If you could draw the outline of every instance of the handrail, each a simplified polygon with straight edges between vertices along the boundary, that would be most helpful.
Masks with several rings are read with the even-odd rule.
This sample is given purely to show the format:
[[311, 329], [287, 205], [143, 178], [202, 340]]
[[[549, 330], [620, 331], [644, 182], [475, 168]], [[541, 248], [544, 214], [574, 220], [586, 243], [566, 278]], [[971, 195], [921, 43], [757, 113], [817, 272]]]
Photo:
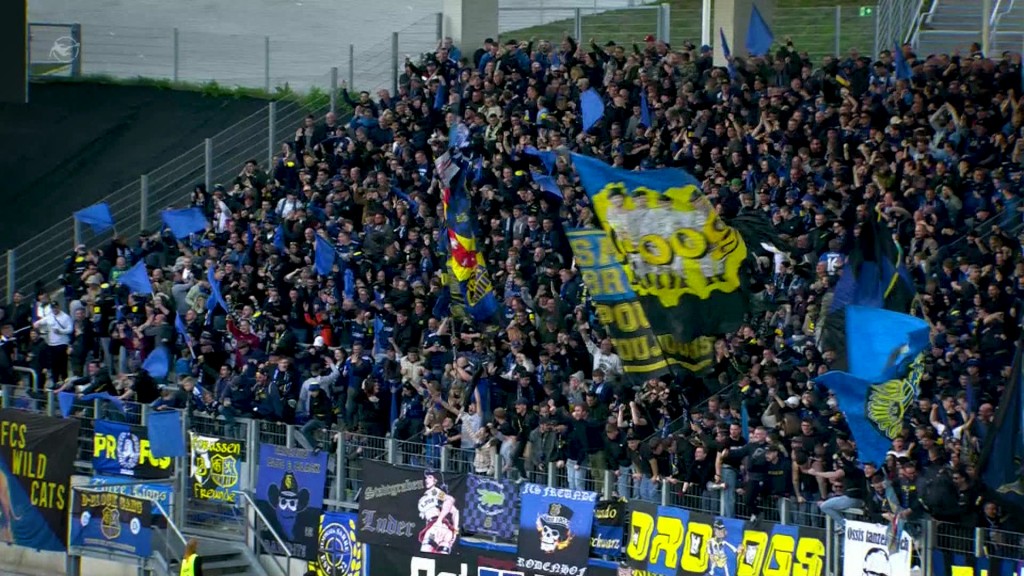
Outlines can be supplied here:
[[187, 547], [187, 540], [182, 533], [171, 519], [170, 513], [162, 507], [158, 501], [154, 500], [150, 500], [153, 504], [161, 513], [166, 520], [168, 526], [174, 533], [183, 545]]
[[38, 381], [39, 383], [38, 375], [35, 370], [27, 367], [13, 366], [14, 372], [19, 373], [24, 373], [29, 375], [31, 380], [31, 390], [38, 392], [39, 388]]
[[[287, 567], [281, 567], [277, 554], [268, 554], [273, 560], [283, 574], [289, 574], [291, 560], [294, 557], [289, 548], [281, 537], [272, 526], [269, 521], [252, 499], [246, 491], [236, 491], [235, 493], [243, 498], [256, 514], [257, 518], [261, 520], [280, 547], [286, 559]], [[257, 532], [254, 537], [258, 544], [260, 537], [257, 525]]]
[[996, 0], [989, 21], [989, 45], [992, 46], [994, 40], [998, 33], [998, 28], [1001, 21], [1004, 16], [1014, 9], [1015, 0]]
[[933, 1], [929, 10], [923, 10], [927, 0], [919, 0], [919, 4], [909, 30], [906, 31], [900, 38], [901, 44], [909, 42], [915, 50], [917, 49], [918, 35], [921, 24], [923, 24], [926, 18], [930, 18], [933, 11], [938, 0]]

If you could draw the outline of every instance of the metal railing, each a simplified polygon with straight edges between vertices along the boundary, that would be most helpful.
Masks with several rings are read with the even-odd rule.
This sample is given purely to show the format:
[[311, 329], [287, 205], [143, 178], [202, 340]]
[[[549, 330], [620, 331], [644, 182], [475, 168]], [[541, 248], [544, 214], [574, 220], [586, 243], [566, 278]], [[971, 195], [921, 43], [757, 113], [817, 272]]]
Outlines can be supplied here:
[[[235, 492], [244, 503], [245, 515], [247, 519], [246, 528], [248, 532], [246, 540], [254, 546], [254, 553], [262, 564], [264, 556], [277, 569], [280, 576], [290, 576], [292, 567], [292, 563], [295, 558], [287, 545], [252, 499], [249, 494], [243, 491]], [[283, 554], [284, 560], [282, 565], [281, 555], [265, 548], [262, 536], [268, 532]], [[249, 512], [252, 512], [251, 519]]]
[[[216, 83], [225, 86], [260, 88], [269, 92], [285, 86], [302, 91], [316, 88], [326, 90], [331, 86], [331, 76], [324, 72], [334, 64], [336, 78], [348, 79], [349, 84], [375, 89], [392, 69], [391, 65], [356, 72], [356, 65], [379, 54], [379, 47], [371, 46], [360, 50], [353, 44], [344, 45], [328, 39], [298, 38], [215, 33], [177, 28], [156, 28], [70, 23], [34, 22], [29, 24], [29, 70], [33, 77], [61, 77], [104, 76], [116, 78], [139, 78], [164, 79], [175, 82]], [[441, 13], [434, 13], [424, 17], [396, 33], [401, 39], [400, 49], [408, 53], [420, 53], [434, 48], [440, 38]], [[321, 58], [309, 58], [310, 53], [319, 54]]]
[[[482, 448], [492, 452], [481, 459], [480, 448], [463, 448], [324, 430], [317, 439], [321, 447], [330, 449], [325, 509], [357, 509], [362, 486], [362, 461], [371, 460], [396, 465], [423, 468], [430, 467], [444, 472], [477, 474], [500, 480], [519, 478], [517, 469], [498, 449]], [[829, 550], [841, 551], [842, 537], [833, 533], [830, 519], [823, 515], [814, 502], [800, 502], [790, 497], [773, 496], [760, 500], [757, 511], [749, 509], [739, 497], [731, 511], [721, 491], [704, 486], [692, 486], [684, 492], [680, 483], [664, 481], [652, 484], [648, 478], [637, 483], [629, 469], [602, 470], [581, 466], [582, 482], [580, 488], [599, 492], [604, 499], [620, 495], [662, 505], [729, 517], [744, 517], [756, 513], [767, 522], [826, 530]], [[930, 520], [920, 522], [920, 557], [926, 568], [934, 551], [947, 551], [1017, 561], [1024, 561], [1024, 534], [996, 529], [983, 529]], [[277, 551], [264, 549], [259, 537], [261, 531], [283, 551], [289, 550], [280, 535], [273, 532], [257, 508], [248, 490], [238, 490], [241, 505], [196, 501], [188, 490], [180, 489], [175, 495], [169, 520], [220, 507], [224, 525], [204, 527], [199, 532], [225, 537], [229, 532], [246, 541], [257, 557], [270, 556]], [[290, 447], [299, 431], [293, 426], [239, 418], [249, 448], [246, 465], [240, 467], [240, 486], [253, 486], [258, 470], [256, 448], [261, 442]], [[571, 486], [566, 467], [551, 462], [526, 471], [525, 480], [553, 487]], [[19, 397], [10, 387], [4, 387], [4, 406], [46, 413], [46, 405], [8, 402]], [[224, 422], [211, 420], [203, 424], [203, 433], [225, 436]], [[292, 557], [265, 559], [283, 575]], [[91, 439], [91, 421], [84, 420], [79, 437]], [[186, 532], [194, 533], [198, 527], [187, 523], [181, 525]], [[852, 510], [846, 514], [852, 518], [862, 518], [862, 511]], [[187, 465], [178, 465], [178, 475], [188, 475]]]

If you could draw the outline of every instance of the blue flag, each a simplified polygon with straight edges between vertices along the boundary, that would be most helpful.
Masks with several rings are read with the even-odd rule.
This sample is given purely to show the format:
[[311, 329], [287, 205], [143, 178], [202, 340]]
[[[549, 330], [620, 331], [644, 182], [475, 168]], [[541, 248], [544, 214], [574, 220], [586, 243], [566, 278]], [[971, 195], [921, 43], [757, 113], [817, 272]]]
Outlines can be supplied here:
[[118, 278], [118, 283], [129, 288], [132, 293], [139, 294], [153, 294], [152, 285], [150, 281], [145, 263], [141, 260], [130, 269]]
[[605, 106], [601, 97], [595, 89], [591, 88], [581, 95], [581, 103], [583, 126], [584, 131], [588, 131], [603, 117]]
[[419, 211], [419, 207], [418, 203], [414, 200], [406, 193], [397, 187], [393, 187], [392, 189], [396, 196], [400, 199], [404, 201], [408, 204], [410, 209], [415, 216]]
[[147, 428], [151, 452], [155, 458], [178, 457], [187, 455], [185, 444], [182, 422], [182, 412], [178, 410], [167, 410], [165, 411], [154, 411], [149, 414]]
[[466, 309], [476, 322], [490, 325], [498, 311], [499, 306], [482, 252], [478, 250], [476, 229], [470, 197], [465, 187], [466, 173], [466, 166], [462, 165], [448, 188], [444, 191], [442, 197], [445, 219], [445, 237], [437, 244], [445, 244], [447, 251], [447, 268], [453, 276], [453, 284], [466, 305]]
[[741, 425], [742, 433], [744, 438], [749, 438], [749, 414], [746, 401], [741, 402]]
[[343, 294], [346, 299], [351, 299], [355, 297], [355, 285], [354, 274], [351, 269], [346, 269], [343, 278]]
[[315, 246], [315, 268], [318, 275], [327, 276], [331, 275], [335, 260], [336, 252], [333, 245], [327, 240], [320, 235], [316, 235]]
[[878, 382], [890, 379], [905, 372], [907, 364], [928, 347], [930, 328], [925, 320], [910, 315], [879, 308], [872, 308], [854, 305], [846, 307], [846, 336], [849, 373], [857, 378], [871, 382]]
[[284, 252], [286, 249], [285, 241], [284, 224], [280, 223], [275, 229], [273, 240], [273, 246], [280, 252]]
[[192, 344], [191, 337], [187, 329], [187, 327], [180, 315], [181, 314], [175, 313], [175, 326], [177, 333], [181, 335], [187, 345], [191, 347]]
[[[230, 311], [221, 291], [221, 285], [220, 281], [216, 279], [215, 269], [212, 265], [208, 270], [207, 276], [207, 280], [210, 285], [211, 292], [207, 302], [207, 312], [212, 313], [219, 306], [226, 312]], [[208, 313], [208, 319], [212, 315]]]
[[90, 226], [93, 232], [98, 234], [116, 226], [107, 203], [103, 202], [79, 210], [74, 213], [75, 220], [83, 224]]
[[755, 4], [752, 8], [752, 12], [747, 32], [746, 43], [748, 51], [751, 55], [756, 56], [764, 55], [769, 52], [774, 41], [774, 35]]
[[106, 393], [93, 393], [83, 395], [80, 399], [76, 397], [76, 394], [72, 392], [60, 392], [58, 395], [58, 402], [61, 413], [64, 418], [68, 417], [73, 409], [74, 404], [77, 400], [83, 403], [91, 403], [96, 400], [100, 400], [109, 402], [118, 410], [123, 413], [126, 411], [123, 403], [119, 397]]
[[731, 50], [727, 41], [723, 28], [720, 28], [720, 37], [722, 45], [722, 52], [727, 61], [727, 67], [730, 79], [734, 79], [736, 75], [735, 63], [733, 59], [732, 60]]
[[154, 379], [159, 380], [166, 378], [169, 370], [171, 360], [169, 351], [163, 346], [159, 346], [147, 356], [141, 368], [150, 374]]
[[435, 97], [433, 107], [434, 111], [439, 111], [443, 109], [447, 100], [447, 88], [446, 83], [443, 79], [439, 84]]
[[909, 80], [912, 76], [912, 71], [910, 66], [905, 57], [902, 47], [897, 44], [893, 52], [895, 68], [895, 76], [897, 80]]
[[652, 127], [650, 108], [646, 90], [641, 89], [641, 93], [640, 102], [641, 122], [644, 126], [649, 128]]
[[985, 486], [1006, 496], [1016, 507], [1024, 509], [1024, 495], [1020, 493], [1019, 483], [1017, 490], [1003, 488], [1015, 482], [1021, 482], [1019, 473], [1024, 462], [1024, 386], [1022, 382], [1024, 355], [1018, 342], [1013, 369], [1000, 400], [994, 424], [989, 425], [985, 440], [979, 466]]
[[532, 173], [533, 180], [537, 183], [541, 190], [559, 199], [560, 201], [564, 199], [562, 192], [553, 177], [544, 175], [537, 173]]
[[892, 442], [902, 431], [906, 414], [913, 406], [918, 394], [918, 387], [924, 372], [923, 355], [919, 355], [908, 367], [906, 373], [895, 379], [874, 383], [860, 379], [846, 372], [832, 371], [815, 378], [815, 382], [826, 387], [834, 393], [839, 409], [844, 413], [857, 446], [861, 461], [883, 462]]
[[525, 154], [537, 157], [540, 159], [545, 168], [547, 173], [550, 174], [553, 172], [556, 165], [557, 153], [552, 151], [541, 151], [533, 146], [525, 146], [523, 150]]
[[432, 310], [432, 317], [440, 320], [450, 316], [451, 294], [450, 290], [446, 287], [443, 287]]
[[202, 211], [198, 208], [191, 208], [172, 210], [165, 210], [161, 213], [161, 217], [164, 224], [172, 233], [176, 239], [181, 239], [186, 238], [191, 234], [204, 231], [207, 225], [207, 221]]

